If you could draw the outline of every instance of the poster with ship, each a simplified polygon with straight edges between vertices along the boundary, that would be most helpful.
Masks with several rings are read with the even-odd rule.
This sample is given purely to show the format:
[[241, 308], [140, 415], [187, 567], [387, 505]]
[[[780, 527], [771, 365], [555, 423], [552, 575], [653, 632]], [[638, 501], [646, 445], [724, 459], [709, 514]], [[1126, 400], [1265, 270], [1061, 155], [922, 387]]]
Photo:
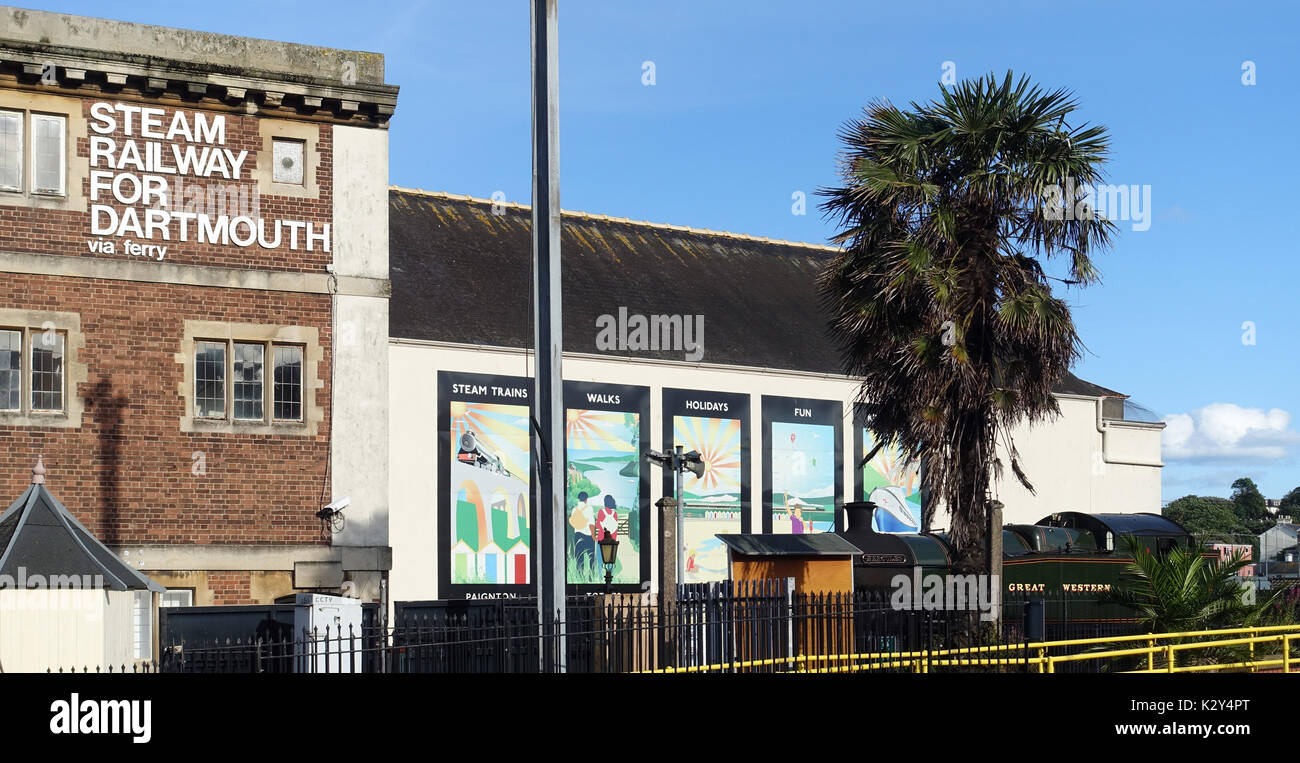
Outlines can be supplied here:
[[841, 512], [837, 510], [843, 500], [843, 407], [839, 401], [765, 396], [762, 401], [764, 486], [763, 491], [763, 530], [767, 533], [793, 533], [829, 532], [842, 528]]
[[529, 424], [531, 380], [526, 378], [447, 372], [438, 372], [440, 410], [438, 431], [439, 443], [439, 579], [442, 598], [479, 598], [527, 595], [532, 591], [533, 548], [531, 434]]
[[922, 521], [921, 460], [909, 458], [896, 446], [883, 447], [864, 464], [863, 460], [876, 446], [876, 439], [865, 425], [865, 414], [858, 405], [855, 420], [854, 464], [858, 465], [854, 472], [855, 488], [855, 500], [869, 500], [875, 502], [878, 508], [873, 516], [873, 527], [877, 532], [896, 533], [914, 533], [920, 531]]
[[[682, 532], [680, 553], [684, 561], [682, 583], [720, 581], [728, 578], [727, 550], [715, 535], [750, 532], [749, 396], [744, 394], [665, 388], [663, 392], [663, 442], [666, 450], [680, 444], [684, 453], [699, 452], [705, 470], [700, 477], [688, 471], [683, 474], [682, 495]], [[669, 469], [663, 471], [664, 495], [673, 495], [677, 485]]]
[[566, 411], [565, 429], [566, 505], [566, 566], [568, 582], [580, 591], [604, 591], [606, 573], [598, 544], [608, 535], [619, 543], [612, 581], [615, 591], [640, 592], [642, 583], [649, 580], [653, 552], [649, 539], [649, 465], [644, 457], [649, 447], [649, 388], [566, 381], [564, 391]]

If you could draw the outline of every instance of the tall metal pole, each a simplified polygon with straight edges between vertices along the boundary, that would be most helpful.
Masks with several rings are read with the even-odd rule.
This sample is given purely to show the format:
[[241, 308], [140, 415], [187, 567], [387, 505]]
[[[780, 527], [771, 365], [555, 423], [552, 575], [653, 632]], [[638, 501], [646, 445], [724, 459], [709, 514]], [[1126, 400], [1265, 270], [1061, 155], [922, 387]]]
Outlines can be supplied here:
[[679, 585], [684, 582], [685, 563], [683, 525], [684, 506], [683, 501], [683, 476], [682, 472], [683, 462], [683, 446], [677, 444], [672, 455], [671, 466], [675, 476], [676, 502], [675, 541], [677, 545], [676, 561], [677, 573], [676, 581]]
[[552, 643], [542, 642], [542, 670], [564, 673], [566, 655], [564, 633], [566, 538], [564, 527], [564, 418], [561, 358], [562, 351], [560, 245], [561, 221], [559, 167], [557, 0], [531, 0], [533, 169], [532, 203], [535, 382], [535, 413], [540, 434], [542, 460], [534, 502], [540, 533], [537, 558], [539, 620], [543, 634], [551, 633]]

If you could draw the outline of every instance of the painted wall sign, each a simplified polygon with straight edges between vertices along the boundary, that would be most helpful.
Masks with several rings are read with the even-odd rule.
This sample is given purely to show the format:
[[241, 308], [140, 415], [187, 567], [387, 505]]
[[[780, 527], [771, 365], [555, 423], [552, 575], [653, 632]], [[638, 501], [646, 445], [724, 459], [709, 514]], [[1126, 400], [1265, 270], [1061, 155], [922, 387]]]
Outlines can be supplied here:
[[832, 531], [843, 527], [842, 512], [837, 509], [843, 502], [843, 405], [837, 401], [771, 396], [764, 395], [762, 400], [763, 494], [763, 532], [768, 533], [803, 533]]
[[439, 589], [441, 598], [482, 598], [529, 595], [533, 592], [534, 523], [531, 508], [534, 467], [532, 461], [532, 437], [529, 423], [532, 382], [529, 378], [446, 372], [438, 372], [439, 533]]
[[[90, 107], [89, 150], [90, 236], [86, 243], [91, 252], [107, 254], [125, 253], [161, 262], [167, 256], [169, 242], [195, 242], [212, 245], [330, 252], [331, 248], [331, 224], [261, 217], [255, 186], [251, 205], [247, 199], [257, 158], [246, 149], [235, 150], [228, 145], [226, 115], [184, 110], [172, 111], [129, 103], [97, 102]], [[211, 190], [193, 181], [186, 187], [186, 178], [222, 183], [222, 211], [213, 208]]]
[[922, 522], [921, 463], [919, 459], [907, 459], [898, 447], [886, 447], [877, 452], [868, 463], [862, 464], [863, 457], [875, 447], [875, 438], [865, 426], [865, 417], [862, 406], [856, 405], [855, 410], [853, 471], [855, 500], [872, 500], [880, 507], [873, 516], [873, 527], [877, 532], [898, 533], [918, 533]]
[[[665, 388], [663, 392], [662, 440], [665, 451], [681, 444], [684, 452], [699, 451], [705, 463], [705, 472], [700, 478], [689, 472], [684, 474], [682, 508], [683, 515], [682, 552], [685, 558], [683, 583], [726, 580], [728, 576], [726, 547], [714, 536], [721, 533], [750, 532], [750, 396], [745, 394]], [[666, 468], [663, 472], [664, 495], [672, 495], [675, 488], [674, 476]]]
[[597, 543], [610, 533], [620, 544], [613, 579], [615, 591], [640, 592], [642, 582], [649, 581], [653, 551], [650, 539], [649, 465], [644, 456], [649, 447], [649, 389], [645, 387], [611, 385], [583, 382], [565, 382], [564, 390], [566, 413], [566, 499], [567, 579], [578, 591], [604, 590], [605, 571]]

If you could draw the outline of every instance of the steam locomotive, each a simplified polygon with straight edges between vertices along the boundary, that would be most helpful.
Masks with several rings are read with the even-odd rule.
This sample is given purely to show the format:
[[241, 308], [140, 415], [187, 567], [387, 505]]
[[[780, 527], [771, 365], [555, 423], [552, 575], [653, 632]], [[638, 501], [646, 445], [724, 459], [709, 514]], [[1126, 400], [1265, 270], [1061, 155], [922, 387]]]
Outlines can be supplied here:
[[507, 476], [513, 476], [500, 456], [484, 448], [472, 430], [468, 430], [460, 435], [457, 458], [460, 462], [486, 469], [495, 473]]
[[[1118, 581], [1120, 573], [1130, 561], [1122, 537], [1135, 537], [1152, 553], [1163, 553], [1174, 547], [1197, 548], [1197, 541], [1180, 525], [1160, 515], [1149, 513], [1121, 514], [1092, 514], [1065, 512], [1046, 516], [1034, 524], [1005, 524], [1002, 534], [1003, 577], [1001, 582], [1004, 593], [1053, 598], [1074, 594], [1102, 596]], [[845, 503], [847, 527], [838, 534], [863, 552], [854, 562], [854, 587], [860, 589], [887, 591], [896, 575], [911, 576], [913, 568], [920, 567], [922, 576], [949, 574], [954, 554], [947, 533], [886, 533], [875, 530], [873, 516], [880, 508], [871, 501]]]

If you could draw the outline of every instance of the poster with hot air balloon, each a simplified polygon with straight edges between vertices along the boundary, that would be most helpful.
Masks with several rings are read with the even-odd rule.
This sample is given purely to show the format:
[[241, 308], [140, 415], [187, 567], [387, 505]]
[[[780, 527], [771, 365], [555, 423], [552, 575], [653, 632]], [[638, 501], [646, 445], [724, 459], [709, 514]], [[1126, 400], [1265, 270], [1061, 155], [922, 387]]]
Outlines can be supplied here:
[[649, 466], [644, 456], [649, 447], [649, 388], [584, 382], [566, 382], [563, 390], [566, 409], [565, 431], [566, 515], [566, 571], [568, 582], [583, 590], [604, 590], [606, 569], [602, 563], [599, 544], [608, 534], [618, 541], [617, 560], [613, 568], [614, 589], [626, 592], [641, 591], [641, 582], [649, 580], [652, 551], [649, 541]]
[[877, 532], [906, 533], [919, 532], [922, 522], [921, 461], [905, 454], [896, 446], [881, 447], [865, 464], [862, 460], [876, 447], [876, 440], [865, 424], [865, 413], [859, 405], [856, 410], [855, 426], [854, 461], [855, 500], [872, 500], [878, 507], [873, 517], [873, 527]]
[[439, 443], [439, 587], [443, 598], [525, 595], [532, 590], [532, 550], [535, 542], [531, 509], [533, 476], [529, 419], [532, 380], [526, 378], [446, 372], [438, 373], [440, 411], [438, 431]]
[[[703, 463], [701, 475], [688, 471], [683, 475], [681, 556], [683, 560], [683, 582], [690, 583], [726, 580], [728, 576], [727, 551], [716, 535], [750, 532], [749, 395], [697, 390], [663, 389], [663, 443], [666, 450], [680, 444], [684, 453], [698, 452]], [[676, 488], [670, 470], [663, 470], [664, 495], [672, 495]]]
[[843, 500], [843, 407], [838, 401], [771, 396], [764, 396], [762, 401], [763, 431], [764, 510], [763, 515], [763, 532], [798, 534], [833, 531], [842, 527], [839, 508]]

